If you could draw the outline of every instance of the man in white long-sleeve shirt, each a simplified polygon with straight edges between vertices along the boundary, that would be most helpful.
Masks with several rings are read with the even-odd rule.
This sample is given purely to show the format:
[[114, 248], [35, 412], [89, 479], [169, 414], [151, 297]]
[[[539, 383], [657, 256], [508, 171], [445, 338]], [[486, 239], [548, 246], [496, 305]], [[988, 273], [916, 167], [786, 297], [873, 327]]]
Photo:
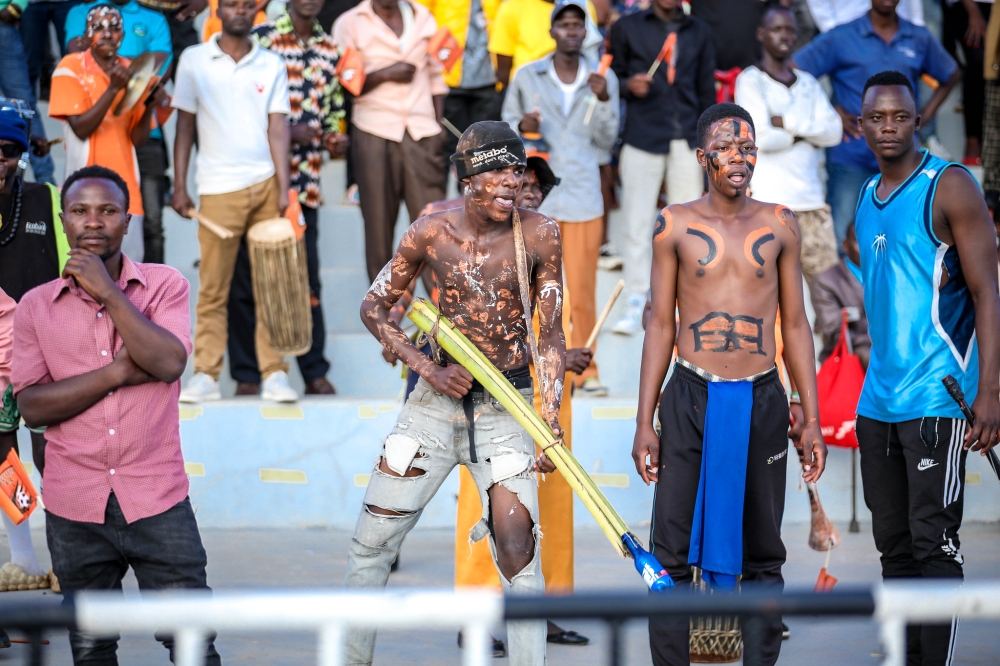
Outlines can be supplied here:
[[816, 79], [808, 73], [789, 67], [790, 56], [796, 40], [796, 21], [791, 9], [777, 6], [765, 12], [757, 35], [763, 46], [763, 57], [759, 63], [744, 70], [736, 81], [735, 102], [749, 111], [755, 122], [758, 159], [753, 177], [752, 194], [755, 199], [783, 204], [795, 211], [803, 234], [801, 256], [803, 274], [810, 285], [813, 278], [837, 263], [838, 259], [832, 216], [825, 199], [819, 169], [822, 148], [839, 144], [842, 134], [841, 120]]

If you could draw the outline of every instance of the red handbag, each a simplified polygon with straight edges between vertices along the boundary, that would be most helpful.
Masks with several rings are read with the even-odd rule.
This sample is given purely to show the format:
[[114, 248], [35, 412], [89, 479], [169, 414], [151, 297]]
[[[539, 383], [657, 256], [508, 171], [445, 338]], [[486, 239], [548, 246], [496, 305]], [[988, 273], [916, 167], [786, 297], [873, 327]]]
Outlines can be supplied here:
[[817, 374], [817, 384], [821, 432], [827, 444], [850, 448], [857, 448], [858, 444], [855, 432], [856, 410], [863, 386], [865, 377], [859, 358], [849, 350], [848, 315], [845, 308], [842, 312], [842, 324], [839, 339], [832, 353], [822, 364]]

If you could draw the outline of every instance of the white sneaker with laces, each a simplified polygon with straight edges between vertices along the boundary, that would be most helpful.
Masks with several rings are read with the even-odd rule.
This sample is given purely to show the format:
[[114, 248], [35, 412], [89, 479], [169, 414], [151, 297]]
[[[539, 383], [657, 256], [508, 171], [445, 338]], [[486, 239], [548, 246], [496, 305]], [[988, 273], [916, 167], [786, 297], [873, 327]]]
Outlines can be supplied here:
[[179, 398], [179, 402], [193, 404], [200, 403], [204, 401], [221, 400], [221, 395], [218, 382], [210, 376], [204, 373], [199, 372], [194, 375], [180, 394]]
[[614, 325], [612, 329], [613, 333], [625, 335], [633, 335], [637, 333], [641, 330], [642, 326], [641, 322], [643, 311], [645, 307], [645, 297], [634, 294], [629, 296], [625, 313], [623, 317]]
[[262, 387], [261, 396], [263, 400], [278, 402], [296, 402], [298, 398], [298, 394], [290, 385], [287, 373], [283, 371], [277, 371], [264, 378]]

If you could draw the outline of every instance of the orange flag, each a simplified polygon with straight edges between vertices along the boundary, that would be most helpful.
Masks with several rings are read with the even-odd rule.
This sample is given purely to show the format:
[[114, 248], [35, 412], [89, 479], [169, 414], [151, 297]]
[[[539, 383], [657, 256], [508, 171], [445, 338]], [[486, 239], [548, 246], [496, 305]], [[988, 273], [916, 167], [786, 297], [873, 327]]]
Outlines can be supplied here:
[[675, 80], [676, 68], [676, 52], [677, 32], [672, 32], [666, 38], [660, 52], [648, 71], [648, 76], [652, 77], [661, 62], [666, 61], [668, 65], [667, 76], [668, 81], [672, 86]]
[[442, 64], [446, 71], [450, 72], [463, 53], [463, 49], [446, 26], [441, 26], [428, 43], [428, 53]]
[[612, 62], [613, 58], [612, 54], [605, 54], [601, 56], [599, 67], [597, 73], [601, 76], [606, 76]]
[[822, 567], [819, 574], [814, 590], [815, 592], [820, 593], [832, 591], [838, 580], [837, 578], [829, 574], [826, 567]]
[[8, 516], [15, 525], [19, 525], [31, 515], [38, 503], [38, 495], [16, 452], [12, 449], [5, 460], [0, 463], [0, 507]]
[[337, 64], [336, 73], [343, 87], [355, 96], [359, 96], [363, 88], [365, 80], [364, 61], [362, 56], [358, 51], [351, 47], [347, 47], [341, 56]]

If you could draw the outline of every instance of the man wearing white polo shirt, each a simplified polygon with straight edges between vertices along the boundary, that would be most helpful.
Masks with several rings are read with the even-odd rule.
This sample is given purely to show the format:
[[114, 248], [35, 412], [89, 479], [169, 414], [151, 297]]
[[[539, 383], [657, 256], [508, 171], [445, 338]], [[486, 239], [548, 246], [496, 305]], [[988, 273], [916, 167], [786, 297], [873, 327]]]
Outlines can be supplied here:
[[[200, 226], [198, 234], [201, 253], [194, 347], [194, 375], [180, 395], [180, 401], [192, 403], [220, 399], [218, 382], [227, 343], [227, 306], [236, 258], [243, 234], [255, 223], [279, 216], [289, 206], [289, 141], [286, 117], [290, 112], [285, 62], [280, 56], [258, 46], [249, 36], [256, 10], [254, 0], [220, 0], [217, 14], [222, 23], [222, 32], [203, 44], [187, 49], [180, 59], [176, 75], [173, 105], [178, 111], [175, 151], [175, 190], [172, 207], [185, 218], [193, 204], [186, 190], [188, 164], [197, 127], [198, 149], [196, 180], [202, 214], [235, 234], [233, 238], [223, 239]], [[262, 397], [267, 400], [294, 402], [298, 396], [288, 383], [287, 366], [270, 345], [258, 315], [255, 339], [258, 364], [263, 378]]]

